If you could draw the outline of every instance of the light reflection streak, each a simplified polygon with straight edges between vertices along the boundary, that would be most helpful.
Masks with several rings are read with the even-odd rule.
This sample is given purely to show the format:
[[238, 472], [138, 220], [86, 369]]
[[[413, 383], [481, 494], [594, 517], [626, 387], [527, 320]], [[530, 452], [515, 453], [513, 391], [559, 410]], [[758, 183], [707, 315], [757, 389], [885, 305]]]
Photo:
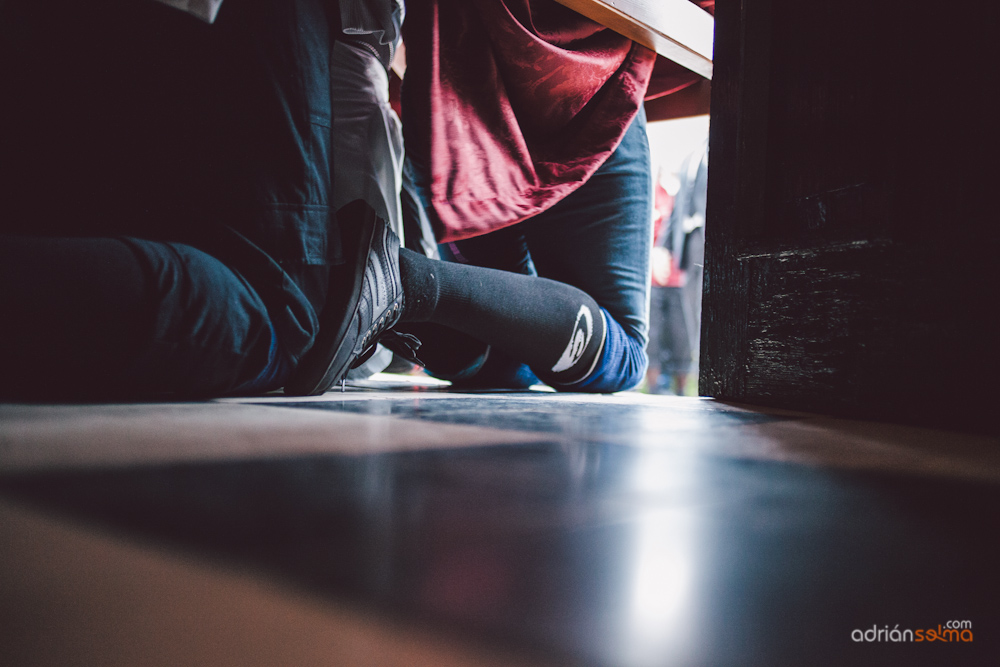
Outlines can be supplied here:
[[642, 505], [635, 527], [630, 576], [631, 586], [617, 663], [627, 667], [644, 667], [648, 665], [683, 665], [692, 663], [698, 608], [695, 586], [698, 573], [701, 521], [698, 502], [692, 502], [696, 486], [696, 455], [692, 452], [672, 448], [658, 451], [647, 450], [637, 458], [629, 489]]

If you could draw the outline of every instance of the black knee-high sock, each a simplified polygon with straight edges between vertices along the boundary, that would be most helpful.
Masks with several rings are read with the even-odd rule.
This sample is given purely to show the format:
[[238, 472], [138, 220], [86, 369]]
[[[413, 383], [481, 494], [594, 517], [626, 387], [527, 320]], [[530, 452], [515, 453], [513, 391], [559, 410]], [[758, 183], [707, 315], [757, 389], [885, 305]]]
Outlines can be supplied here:
[[433, 260], [404, 248], [400, 253], [400, 267], [405, 303], [403, 322], [432, 322], [450, 327], [498, 348], [529, 365], [542, 380], [564, 384], [579, 381], [590, 373], [603, 347], [605, 332], [605, 323], [597, 303], [583, 291], [566, 284], [542, 278], [468, 265]]

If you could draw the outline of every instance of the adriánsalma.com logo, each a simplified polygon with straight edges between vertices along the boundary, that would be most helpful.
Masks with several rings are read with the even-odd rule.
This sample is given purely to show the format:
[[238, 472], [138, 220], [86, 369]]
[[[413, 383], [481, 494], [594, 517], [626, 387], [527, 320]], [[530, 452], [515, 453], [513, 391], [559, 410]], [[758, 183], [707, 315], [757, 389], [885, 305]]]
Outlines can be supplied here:
[[893, 627], [887, 626], [880, 627], [876, 625], [866, 629], [855, 629], [851, 631], [851, 639], [855, 642], [879, 643], [920, 642], [973, 642], [972, 621], [949, 621], [934, 628], [908, 629], [900, 629], [898, 624]]

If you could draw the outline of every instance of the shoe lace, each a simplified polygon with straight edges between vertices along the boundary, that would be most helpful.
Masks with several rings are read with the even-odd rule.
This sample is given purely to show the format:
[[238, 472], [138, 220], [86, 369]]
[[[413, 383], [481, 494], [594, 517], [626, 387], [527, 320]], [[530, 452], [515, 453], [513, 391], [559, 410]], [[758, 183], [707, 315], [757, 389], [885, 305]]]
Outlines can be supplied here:
[[411, 334], [402, 333], [389, 329], [375, 338], [372, 343], [352, 364], [352, 368], [358, 367], [365, 363], [375, 352], [379, 343], [394, 353], [410, 362], [420, 366], [424, 366], [417, 356], [417, 352], [422, 344], [418, 338]]

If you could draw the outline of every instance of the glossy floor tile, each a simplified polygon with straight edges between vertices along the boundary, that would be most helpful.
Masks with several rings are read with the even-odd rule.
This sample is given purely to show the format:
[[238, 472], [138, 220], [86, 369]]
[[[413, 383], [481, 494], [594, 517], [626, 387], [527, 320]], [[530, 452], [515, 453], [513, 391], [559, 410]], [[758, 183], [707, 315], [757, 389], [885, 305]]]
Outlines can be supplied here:
[[[246, 647], [234, 638], [252, 635], [272, 658], [232, 664], [272, 664], [299, 626], [305, 628], [287, 664], [475, 664], [686, 665], [933, 665], [996, 664], [1000, 615], [1000, 540], [1000, 442], [984, 437], [748, 409], [704, 400], [625, 395], [593, 397], [549, 394], [461, 394], [394, 387], [392, 391], [347, 391], [310, 400], [277, 398], [184, 405], [98, 406], [0, 406], [0, 519], [0, 548], [11, 565], [0, 578], [1, 642], [22, 659], [50, 637], [86, 665], [155, 654], [155, 633], [115, 651], [115, 624], [142, 635], [140, 618], [169, 617], [164, 637], [177, 637], [178, 617], [232, 612], [233, 621], [189, 629], [190, 646], [170, 649], [185, 661], [221, 665], [198, 645]], [[969, 622], [968, 632], [943, 633], [950, 641], [892, 642], [889, 630], [935, 630], [951, 621]], [[76, 604], [101, 640], [88, 643], [71, 633]], [[158, 562], [148, 590], [129, 585], [137, 562]], [[90, 560], [60, 562], [60, 545], [90, 544]], [[101, 591], [118, 586], [117, 609], [101, 624]], [[34, 571], [34, 584], [17, 583], [17, 569]], [[64, 582], [56, 592], [44, 590], [46, 578]], [[164, 590], [187, 590], [161, 605]], [[247, 618], [248, 598], [259, 614]]]

